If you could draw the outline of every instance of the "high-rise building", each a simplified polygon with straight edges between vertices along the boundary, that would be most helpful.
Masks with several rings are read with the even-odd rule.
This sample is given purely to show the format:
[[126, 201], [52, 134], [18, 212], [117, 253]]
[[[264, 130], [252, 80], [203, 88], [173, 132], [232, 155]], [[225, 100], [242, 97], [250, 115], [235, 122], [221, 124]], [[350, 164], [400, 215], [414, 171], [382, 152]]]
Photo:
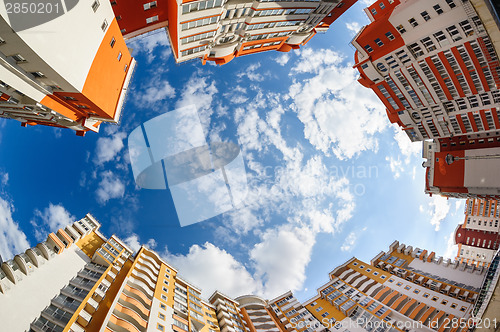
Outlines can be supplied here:
[[0, 117], [9, 118], [20, 121], [22, 126], [35, 125], [39, 124], [72, 129], [82, 136], [88, 131], [98, 132], [101, 122], [118, 123], [129, 84], [135, 65], [135, 61], [128, 50], [109, 2], [96, 0], [91, 2], [81, 1], [68, 1], [67, 6], [62, 6], [65, 1], [53, 8], [52, 3], [39, 6], [44, 13], [33, 14], [34, 6], [25, 9], [32, 14], [23, 14], [25, 10], [17, 12], [11, 8], [9, 13], [4, 5], [0, 10]]
[[[425, 192], [429, 194], [439, 194], [443, 196], [459, 198], [476, 197], [480, 197], [494, 199], [500, 199], [500, 178], [497, 173], [500, 168], [500, 137], [495, 138], [491, 137], [489, 138], [467, 139], [465, 136], [460, 142], [464, 144], [458, 144], [452, 143], [446, 146], [446, 143], [440, 144], [435, 141], [423, 141], [423, 157], [425, 160], [422, 165], [426, 169], [425, 184]], [[469, 143], [468, 147], [465, 142]]]
[[233, 299], [217, 291], [209, 299], [216, 309], [218, 319], [221, 332], [252, 332], [256, 331], [263, 332], [281, 332], [294, 331], [321, 332], [325, 331], [324, 326], [303, 307], [290, 291], [283, 294], [272, 300], [266, 300], [254, 295], [246, 295]]
[[498, 250], [489, 267], [435, 257], [435, 253], [394, 242], [387, 252], [381, 252], [368, 264], [354, 258], [331, 271], [329, 282], [318, 288], [318, 295], [302, 304], [289, 291], [269, 301], [255, 295], [245, 295], [233, 299], [217, 291], [206, 301], [201, 298], [201, 290], [181, 277], [176, 269], [154, 252], [143, 246], [135, 254], [127, 245], [114, 235], [107, 239], [99, 230], [101, 224], [88, 213], [84, 218], [49, 235], [45, 241], [3, 263], [0, 270], [0, 318], [2, 331], [59, 332], [70, 331], [74, 332], [95, 331], [117, 332], [136, 331], [140, 332], [161, 331], [190, 332], [300, 332], [355, 331], [450, 331], [455, 318], [467, 321], [470, 317], [492, 317], [496, 315], [489, 304], [498, 279]]
[[361, 30], [353, 40], [352, 44], [356, 47], [355, 66], [360, 72], [360, 83], [372, 89], [386, 106], [390, 121], [399, 125], [408, 135], [412, 141], [421, 141], [427, 139], [439, 139], [455, 137], [454, 141], [465, 135], [469, 137], [498, 136], [500, 128], [498, 104], [500, 106], [500, 62], [488, 33], [499, 28], [495, 26], [485, 26], [469, 0], [465, 1], [452, 0], [420, 1], [379, 0], [365, 10], [372, 22]]
[[330, 328], [336, 327], [340, 331], [350, 331], [363, 329], [367, 331], [416, 331], [447, 330], [454, 318], [467, 320], [470, 316], [484, 277], [484, 269], [456, 261], [445, 260], [441, 257], [435, 257], [435, 253], [405, 245], [395, 241], [386, 252], [382, 252], [373, 258], [369, 264], [354, 258], [334, 269], [329, 275], [330, 280], [318, 289], [318, 295], [303, 304], [317, 319]]
[[458, 225], [455, 231], [454, 241], [458, 246], [457, 258], [460, 262], [464, 261], [468, 264], [481, 265], [488, 266], [492, 260], [500, 244], [500, 228], [499, 224], [500, 216], [500, 208], [498, 200], [475, 199], [468, 198], [466, 202], [465, 215], [465, 219], [463, 223]]
[[[498, 197], [500, 186], [497, 176], [493, 176], [500, 165], [500, 64], [497, 51], [500, 47], [500, 36], [498, 16], [493, 7], [483, 0], [451, 0], [419, 1], [379, 0], [365, 10], [371, 22], [360, 31], [351, 43], [356, 47], [355, 66], [360, 72], [359, 82], [374, 91], [387, 108], [388, 117], [392, 123], [397, 123], [413, 142], [433, 139], [433, 143], [424, 142], [424, 155], [427, 169], [426, 192], [452, 197], [464, 197], [483, 196]], [[483, 176], [494, 179], [490, 183]], [[451, 155], [446, 160], [441, 156]]]
[[174, 56], [177, 62], [181, 62], [201, 57], [203, 62], [212, 61], [218, 64], [224, 64], [239, 56], [270, 50], [286, 52], [304, 45], [317, 33], [325, 32], [335, 20], [358, 0], [325, 0], [283, 1], [265, 0], [255, 1], [251, 0], [235, 1], [222, 0], [180, 1], [160, 0], [141, 3], [131, 0], [110, 0], [121, 30], [126, 40], [142, 34], [165, 28], [168, 35]]
[[3, 263], [0, 272], [0, 318], [2, 331], [60, 332], [65, 331], [81, 332], [86, 331], [176, 331], [181, 332], [190, 331], [211, 332], [220, 331], [213, 306], [200, 298], [200, 290], [178, 276], [176, 270], [160, 258], [155, 252], [142, 247], [136, 255], [117, 237], [106, 238], [99, 231], [100, 223], [88, 213], [86, 217], [66, 227], [48, 235], [47, 240]]

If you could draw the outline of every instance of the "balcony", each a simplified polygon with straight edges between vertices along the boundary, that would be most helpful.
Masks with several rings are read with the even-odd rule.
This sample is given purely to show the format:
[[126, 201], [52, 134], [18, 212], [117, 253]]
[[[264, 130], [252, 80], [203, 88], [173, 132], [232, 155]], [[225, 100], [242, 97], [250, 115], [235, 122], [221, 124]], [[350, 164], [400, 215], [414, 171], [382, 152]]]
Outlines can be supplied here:
[[72, 313], [66, 311], [53, 305], [49, 306], [43, 310], [41, 315], [48, 320], [60, 326], [66, 326], [66, 325], [72, 317]]
[[55, 306], [70, 312], [74, 313], [80, 305], [81, 301], [76, 300], [70, 297], [60, 294], [58, 296], [51, 300], [51, 303]]
[[51, 322], [45, 318], [43, 317], [39, 317], [34, 321], [30, 324], [30, 328], [36, 332], [48, 332], [46, 331], [53, 332], [63, 332], [64, 330], [65, 329]]
[[81, 326], [86, 327], [91, 320], [92, 318], [92, 316], [84, 309], [79, 312], [79, 317], [78, 315], [77, 321]]

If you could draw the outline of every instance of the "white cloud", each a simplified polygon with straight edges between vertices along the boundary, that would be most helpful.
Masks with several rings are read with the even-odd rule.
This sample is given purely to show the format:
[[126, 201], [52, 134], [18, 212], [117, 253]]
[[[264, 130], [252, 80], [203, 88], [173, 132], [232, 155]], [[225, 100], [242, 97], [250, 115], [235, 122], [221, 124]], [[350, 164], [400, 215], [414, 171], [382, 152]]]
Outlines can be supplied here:
[[404, 170], [403, 164], [399, 157], [396, 160], [395, 158], [391, 156], [392, 157], [386, 157], [385, 160], [388, 161], [389, 161], [389, 165], [395, 179], [399, 178], [401, 174]]
[[446, 249], [443, 255], [443, 258], [449, 258], [453, 261], [456, 257], [458, 252], [458, 246], [454, 244], [455, 229], [449, 235], [444, 237], [444, 241], [448, 244], [447, 245]]
[[290, 55], [287, 53], [283, 53], [274, 60], [279, 64], [279, 65], [284, 66], [287, 64], [290, 59]]
[[71, 224], [77, 219], [67, 211], [62, 204], [55, 205], [49, 202], [49, 206], [41, 211], [37, 209], [33, 212], [35, 217], [31, 222], [35, 229], [35, 236], [39, 242], [40, 241], [44, 240], [49, 232], [56, 232], [58, 229], [63, 228]]
[[359, 231], [351, 231], [345, 239], [344, 242], [341, 247], [341, 251], [350, 251], [355, 247], [360, 234], [365, 231], [366, 231], [367, 227], [365, 227]]
[[6, 186], [8, 183], [9, 179], [9, 175], [6, 171], [5, 173], [0, 173], [0, 183], [3, 185], [1, 186]]
[[266, 232], [262, 237], [262, 241], [253, 248], [250, 253], [250, 258], [255, 264], [256, 276], [264, 282], [264, 296], [271, 298], [279, 295], [283, 292], [290, 290], [295, 291], [301, 288], [305, 278], [305, 270], [311, 258], [312, 248], [315, 242], [315, 235], [311, 230], [305, 227], [299, 228], [286, 225], [275, 230]]
[[167, 59], [171, 54], [171, 49], [169, 44], [167, 35], [163, 29], [159, 29], [157, 32], [149, 35], [136, 37], [130, 43], [130, 47], [134, 50], [133, 54], [135, 57], [137, 52], [143, 52], [147, 54], [147, 62], [150, 63], [154, 61], [156, 57], [153, 53], [157, 47], [161, 47], [162, 51], [159, 57], [163, 60]]
[[245, 77], [249, 79], [248, 80], [252, 81], [259, 82], [264, 80], [264, 75], [261, 74], [261, 70], [258, 69], [262, 66], [261, 65], [260, 63], [256, 63], [248, 66], [242, 71], [237, 74], [237, 77], [241, 79]]
[[[128, 237], [123, 240], [128, 247], [135, 252], [138, 252], [142, 245], [140, 241], [139, 237], [137, 234], [133, 233]], [[155, 239], [151, 238], [144, 244], [147, 248], [151, 249], [155, 249], [157, 245], [157, 243]]]
[[181, 95], [176, 104], [176, 108], [186, 107], [192, 105], [196, 107], [201, 122], [205, 130], [205, 134], [208, 134], [210, 126], [210, 117], [213, 113], [212, 104], [215, 95], [218, 91], [213, 80], [210, 79], [206, 76], [202, 77], [195, 73], [189, 80], [187, 84], [183, 87]]
[[112, 172], [108, 170], [100, 173], [101, 177], [101, 182], [100, 180], [99, 186], [96, 192], [96, 197], [97, 201], [101, 204], [105, 204], [109, 200], [115, 198], [120, 198], [124, 196], [125, 190], [125, 186], [123, 182]]
[[405, 163], [408, 164], [411, 157], [418, 157], [421, 155], [422, 147], [422, 142], [412, 142], [402, 129], [396, 124], [392, 125], [395, 133], [394, 137], [402, 154], [406, 159]]
[[304, 49], [300, 54], [300, 59], [292, 70], [293, 74], [315, 74], [310, 78], [296, 80], [289, 90], [288, 96], [293, 100], [291, 107], [297, 112], [299, 120], [304, 124], [304, 137], [317, 149], [328, 155], [331, 150], [338, 159], [350, 158], [364, 151], [369, 150], [378, 151], [378, 141], [374, 135], [383, 131], [389, 123], [385, 111], [385, 107], [371, 90], [363, 87], [356, 81], [359, 74], [350, 64], [342, 65], [343, 58], [331, 50], [320, 50]]
[[26, 250], [30, 245], [25, 234], [21, 231], [17, 222], [13, 220], [12, 214], [14, 210], [12, 204], [0, 197], [0, 254], [5, 261]]
[[352, 36], [356, 35], [360, 30], [361, 29], [361, 25], [357, 22], [347, 22], [346, 24], [346, 28], [350, 31], [352, 32]]
[[262, 289], [261, 284], [252, 277], [245, 267], [239, 262], [228, 252], [215, 246], [208, 242], [202, 245], [194, 245], [190, 247], [189, 252], [185, 255], [174, 255], [166, 251], [164, 258], [181, 272], [182, 276], [191, 282], [196, 286], [202, 289], [204, 297], [209, 297], [216, 289], [229, 296], [234, 297], [247, 294], [260, 294]]
[[114, 159], [121, 150], [123, 149], [124, 145], [123, 141], [127, 135], [123, 132], [118, 132], [110, 137], [101, 137], [97, 140], [96, 147], [96, 158], [94, 161], [96, 164], [101, 165]]
[[438, 195], [434, 195], [436, 196], [428, 197], [429, 201], [428, 206], [420, 205], [420, 212], [427, 214], [431, 217], [430, 221], [431, 225], [435, 226], [435, 231], [439, 231], [441, 222], [446, 218], [450, 209], [450, 205], [447, 198]]

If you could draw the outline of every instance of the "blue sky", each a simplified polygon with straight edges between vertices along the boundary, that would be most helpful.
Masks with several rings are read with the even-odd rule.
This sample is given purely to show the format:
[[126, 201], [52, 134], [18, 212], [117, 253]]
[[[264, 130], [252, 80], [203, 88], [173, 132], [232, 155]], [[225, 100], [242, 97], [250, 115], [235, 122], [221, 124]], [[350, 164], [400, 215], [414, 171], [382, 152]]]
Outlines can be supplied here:
[[[9, 258], [44, 239], [47, 234], [91, 212], [103, 225], [101, 231], [107, 235], [116, 234], [134, 248], [143, 243], [154, 249], [181, 271], [181, 275], [203, 289], [207, 298], [216, 288], [233, 297], [253, 292], [271, 298], [291, 289], [301, 301], [314, 296], [317, 287], [326, 282], [330, 271], [353, 256], [368, 261], [396, 239], [404, 243], [436, 251], [438, 255], [453, 256], [451, 233], [463, 219], [464, 201], [424, 195], [424, 171], [421, 165], [421, 143], [412, 144], [403, 132], [389, 123], [383, 106], [374, 93], [358, 84], [356, 71], [352, 70], [354, 49], [348, 44], [357, 30], [369, 22], [362, 10], [367, 5], [359, 2], [334, 24], [326, 34], [316, 35], [303, 49], [289, 53], [269, 52], [238, 58], [223, 66], [203, 65], [198, 61], [176, 66], [163, 31], [130, 43], [138, 64], [119, 126], [102, 125], [100, 133], [77, 137], [73, 131], [37, 126], [23, 129], [17, 121], [0, 120], [0, 255]], [[207, 141], [230, 141], [239, 143], [245, 160], [249, 190], [245, 203], [231, 211], [201, 223], [180, 228], [170, 192], [140, 189], [135, 184], [129, 160], [126, 137], [140, 124], [158, 115], [186, 105], [196, 105]]]

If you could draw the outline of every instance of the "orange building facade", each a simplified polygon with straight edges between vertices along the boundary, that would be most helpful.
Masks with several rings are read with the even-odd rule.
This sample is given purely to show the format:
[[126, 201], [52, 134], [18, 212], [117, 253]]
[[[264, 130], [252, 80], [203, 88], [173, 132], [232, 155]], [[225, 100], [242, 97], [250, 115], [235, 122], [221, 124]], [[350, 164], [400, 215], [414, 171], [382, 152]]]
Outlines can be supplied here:
[[286, 52], [304, 45], [318, 32], [325, 32], [334, 21], [356, 2], [356, 0], [328, 1], [319, 0], [307, 1], [246, 1], [208, 0], [195, 1], [191, 0], [174, 1], [160, 0], [140, 4], [131, 0], [112, 0], [111, 3], [121, 30], [126, 40], [164, 27], [168, 35], [174, 56], [178, 63], [198, 58], [204, 62], [213, 61], [218, 64], [224, 64], [239, 56], [271, 50]]
[[[101, 123], [118, 123], [130, 80], [136, 64], [124, 41], [110, 4], [106, 2], [101, 3], [97, 0], [91, 3], [80, 2], [70, 10], [52, 20], [30, 28], [17, 31], [11, 26], [16, 22], [11, 22], [6, 12], [0, 12], [0, 58], [2, 59], [0, 69], [0, 117], [9, 118], [20, 121], [22, 126], [35, 125], [39, 124], [72, 129], [82, 136], [89, 131], [97, 132]], [[81, 47], [68, 47], [66, 40], [78, 40]]]

